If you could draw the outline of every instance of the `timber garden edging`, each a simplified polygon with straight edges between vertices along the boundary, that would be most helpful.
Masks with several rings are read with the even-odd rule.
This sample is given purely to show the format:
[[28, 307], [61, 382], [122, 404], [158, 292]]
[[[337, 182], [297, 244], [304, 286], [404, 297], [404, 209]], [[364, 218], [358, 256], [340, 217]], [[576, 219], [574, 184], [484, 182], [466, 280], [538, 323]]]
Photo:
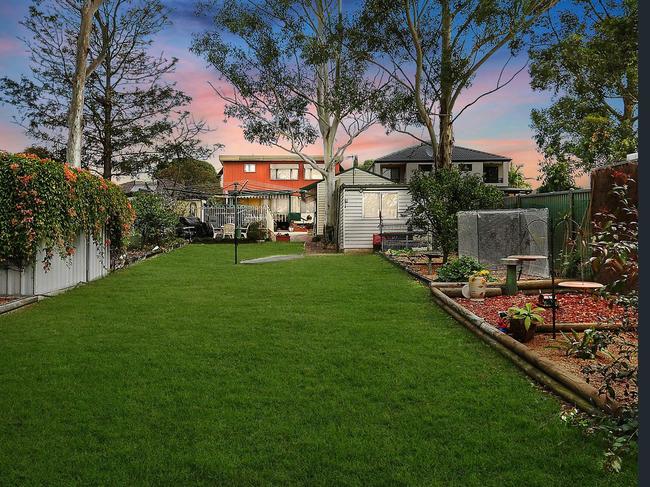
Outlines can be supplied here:
[[429, 287], [433, 300], [452, 317], [500, 353], [508, 358], [528, 375], [566, 400], [574, 404], [584, 411], [594, 414], [600, 411], [610, 414], [617, 414], [621, 408], [620, 403], [600, 394], [597, 389], [580, 378], [566, 372], [557, 366], [551, 361], [541, 356], [509, 336], [493, 327], [484, 320], [446, 295], [443, 290], [432, 284], [430, 280], [405, 267], [402, 263], [391, 257], [382, 253], [383, 257], [421, 282]]

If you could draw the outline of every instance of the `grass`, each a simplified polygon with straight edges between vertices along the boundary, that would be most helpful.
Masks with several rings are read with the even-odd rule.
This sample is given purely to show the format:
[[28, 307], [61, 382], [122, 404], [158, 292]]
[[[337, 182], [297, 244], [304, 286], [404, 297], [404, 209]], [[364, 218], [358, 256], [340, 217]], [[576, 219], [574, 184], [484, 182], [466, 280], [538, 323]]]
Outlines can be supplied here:
[[[530, 383], [521, 373], [431, 303], [426, 289], [377, 256], [324, 256], [256, 266], [232, 266], [232, 247], [224, 245], [192, 245], [118, 272], [109, 277], [0, 318], [0, 485], [28, 484], [325, 485], [544, 485], [635, 485], [636, 461], [627, 458], [623, 474], [604, 474], [599, 466], [603, 445], [559, 421], [559, 402]], [[293, 244], [240, 245], [242, 259], [299, 250]]]

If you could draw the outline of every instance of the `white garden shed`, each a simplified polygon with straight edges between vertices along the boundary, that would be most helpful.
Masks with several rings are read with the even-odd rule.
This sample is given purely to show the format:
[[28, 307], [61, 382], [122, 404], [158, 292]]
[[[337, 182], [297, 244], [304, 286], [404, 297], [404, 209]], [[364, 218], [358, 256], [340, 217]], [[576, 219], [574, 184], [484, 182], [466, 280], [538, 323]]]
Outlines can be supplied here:
[[[338, 187], [344, 184], [351, 185], [380, 184], [384, 185], [388, 184], [390, 185], [394, 184], [391, 180], [357, 167], [353, 167], [339, 173], [336, 177], [336, 185]], [[316, 212], [314, 226], [314, 235], [323, 235], [326, 210], [326, 184], [323, 180], [316, 184]], [[310, 187], [308, 185], [305, 189]]]
[[388, 229], [392, 232], [406, 232], [408, 217], [407, 210], [411, 203], [411, 198], [407, 185], [387, 184], [341, 184], [337, 190], [337, 215], [336, 238], [339, 249], [345, 252], [364, 251], [370, 251], [373, 247], [373, 234], [380, 234], [380, 222], [384, 225], [384, 230]]

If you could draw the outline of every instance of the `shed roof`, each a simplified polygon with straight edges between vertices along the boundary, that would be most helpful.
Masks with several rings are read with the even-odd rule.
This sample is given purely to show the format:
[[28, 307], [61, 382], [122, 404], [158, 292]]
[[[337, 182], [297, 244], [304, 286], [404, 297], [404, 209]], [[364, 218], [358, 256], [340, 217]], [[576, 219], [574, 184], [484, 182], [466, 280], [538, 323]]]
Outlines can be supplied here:
[[[427, 153], [430, 146], [426, 144], [422, 143], [399, 150], [382, 157], [376, 159], [375, 162], [431, 162], [431, 155]], [[478, 150], [454, 145], [452, 153], [452, 162], [504, 161], [510, 161], [511, 158], [504, 156], [493, 154]]]

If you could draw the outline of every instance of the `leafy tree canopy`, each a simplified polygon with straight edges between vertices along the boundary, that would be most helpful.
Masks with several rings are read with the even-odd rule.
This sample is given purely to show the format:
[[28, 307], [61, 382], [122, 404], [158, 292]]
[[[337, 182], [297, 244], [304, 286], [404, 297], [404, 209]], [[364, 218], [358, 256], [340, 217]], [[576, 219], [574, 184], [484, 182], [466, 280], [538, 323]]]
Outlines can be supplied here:
[[538, 188], [538, 192], [543, 193], [558, 191], [566, 191], [577, 188], [572, 174], [573, 172], [571, 167], [567, 161], [560, 161], [560, 162], [541, 164], [542, 175], [538, 178], [543, 184]]
[[[102, 28], [93, 27], [89, 44], [90, 58], [103, 60], [86, 79], [83, 115], [83, 131], [82, 166], [100, 173], [108, 179], [115, 175], [132, 175], [153, 170], [159, 162], [181, 157], [206, 158], [214, 149], [202, 144], [199, 136], [209, 130], [203, 121], [194, 121], [187, 108], [192, 99], [167, 78], [176, 69], [177, 59], [151, 53], [154, 38], [170, 24], [170, 13], [160, 0], [104, 0], [95, 15], [95, 20]], [[79, 22], [78, 2], [63, 0], [32, 0], [28, 15], [21, 23], [28, 33], [24, 43], [29, 53], [31, 74], [16, 79], [0, 77], [0, 100], [18, 107], [20, 115], [15, 119], [30, 136], [57, 153], [65, 146]]]
[[218, 192], [220, 187], [220, 179], [213, 165], [206, 161], [189, 158], [184, 158], [180, 159], [176, 159], [159, 167], [155, 174], [158, 179], [162, 179], [183, 187], [188, 188], [207, 193], [213, 194]]
[[531, 185], [526, 179], [522, 172], [523, 164], [518, 165], [513, 163], [509, 165], [508, 178], [508, 186], [514, 188], [530, 189]]
[[[636, 0], [607, 0], [603, 1], [575, 0], [573, 8], [545, 18], [545, 24], [529, 52], [531, 60], [530, 71], [532, 89], [540, 91], [550, 91], [555, 98], [550, 107], [531, 111], [532, 126], [538, 147], [549, 162], [568, 162], [572, 168], [586, 171], [598, 166], [624, 159], [626, 154], [636, 152], [638, 139], [638, 8]], [[566, 170], [564, 166], [557, 171]]]

